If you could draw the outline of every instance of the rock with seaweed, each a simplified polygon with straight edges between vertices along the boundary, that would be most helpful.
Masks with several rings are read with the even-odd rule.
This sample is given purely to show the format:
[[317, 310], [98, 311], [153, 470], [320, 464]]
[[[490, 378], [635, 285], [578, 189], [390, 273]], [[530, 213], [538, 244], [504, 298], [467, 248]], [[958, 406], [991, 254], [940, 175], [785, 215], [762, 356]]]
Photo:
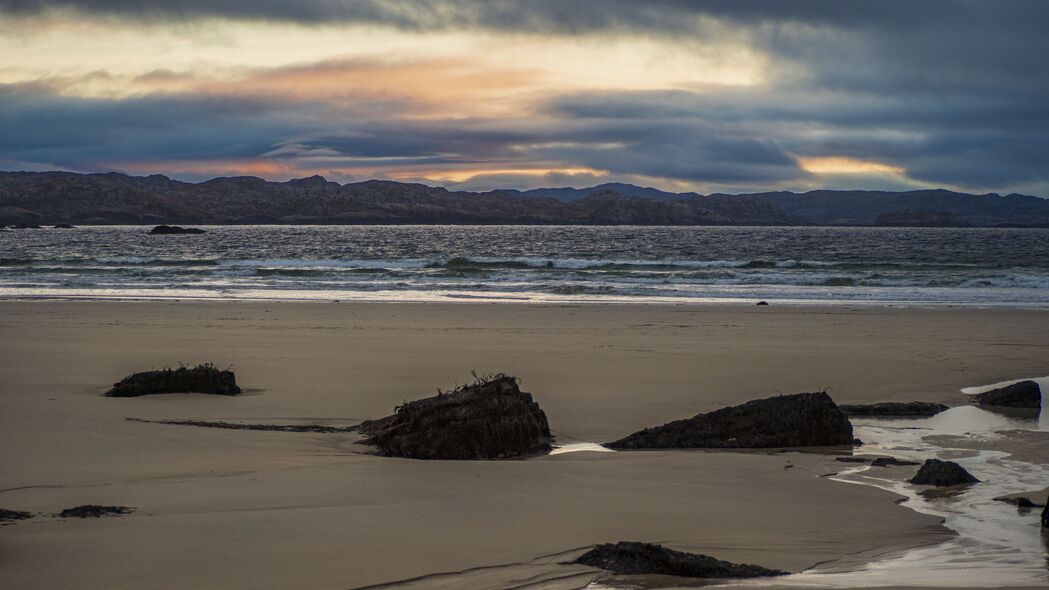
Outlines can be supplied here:
[[230, 369], [222, 370], [209, 362], [193, 367], [181, 366], [176, 369], [167, 368], [158, 370], [135, 373], [126, 377], [115, 384], [105, 395], [112, 397], [133, 397], [156, 394], [183, 393], [198, 393], [233, 396], [241, 393], [241, 389], [237, 386], [235, 374]]
[[1006, 386], [975, 395], [972, 400], [979, 405], [1024, 408], [1041, 408], [1041, 391], [1038, 383], [1031, 380], [1025, 380]]
[[909, 482], [913, 484], [939, 486], [937, 487], [960, 485], [976, 483], [980, 481], [957, 463], [950, 461], [944, 461], [937, 459], [927, 459], [918, 472]]
[[707, 555], [688, 553], [667, 548], [656, 544], [637, 542], [619, 542], [614, 544], [605, 544], [599, 545], [588, 551], [574, 561], [575, 564], [585, 565], [609, 571], [619, 575], [662, 575], [701, 578], [749, 578], [785, 575], [789, 572], [774, 570], [755, 565], [733, 563], [716, 559]]
[[624, 438], [604, 445], [614, 449], [690, 448], [769, 448], [849, 445], [853, 444], [852, 425], [825, 391], [778, 396], [756, 400], [639, 431]]
[[65, 509], [57, 516], [61, 518], [98, 518], [104, 516], [117, 516], [130, 514], [133, 509], [123, 506], [89, 505], [82, 505], [76, 507]]
[[842, 412], [849, 416], [907, 417], [929, 417], [950, 409], [947, 405], [937, 403], [913, 401], [915, 402], [886, 402], [871, 404], [844, 404], [838, 405]]
[[420, 459], [476, 460], [520, 457], [545, 453], [550, 450], [551, 436], [546, 416], [530, 394], [520, 390], [518, 380], [513, 376], [499, 374], [493, 376], [477, 377], [475, 382], [435, 396], [406, 403], [396, 408], [395, 413], [387, 417], [362, 423], [359, 430], [367, 437], [362, 443], [375, 446], [382, 455]]

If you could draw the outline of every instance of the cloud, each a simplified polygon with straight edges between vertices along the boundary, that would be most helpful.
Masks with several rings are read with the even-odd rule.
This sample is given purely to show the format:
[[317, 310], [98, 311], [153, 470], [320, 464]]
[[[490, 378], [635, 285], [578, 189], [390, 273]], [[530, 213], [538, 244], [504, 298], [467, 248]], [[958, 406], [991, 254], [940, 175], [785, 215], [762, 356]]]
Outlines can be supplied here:
[[[165, 64], [137, 73], [110, 74], [103, 63], [79, 74], [45, 75], [0, 87], [0, 160], [84, 169], [182, 162], [181, 170], [258, 169], [285, 175], [300, 172], [449, 179], [481, 186], [504, 181], [532, 187], [535, 180], [652, 179], [663, 186], [777, 188], [833, 183], [896, 186], [938, 185], [979, 190], [1049, 190], [1049, 81], [1043, 61], [1049, 53], [1049, 2], [1038, 0], [954, 0], [838, 2], [576, 0], [507, 1], [305, 0], [301, 2], [210, 0], [119, 2], [115, 0], [0, 0], [0, 12], [27, 18], [65, 14], [114, 19], [113, 29], [214, 19], [341, 26], [389, 27], [419, 41], [367, 57], [338, 55], [268, 69], [233, 65], [205, 70], [172, 69]], [[432, 56], [433, 32], [472, 34], [492, 47], [517, 43], [521, 50], [484, 56], [479, 42]], [[873, 163], [856, 171], [806, 169], [798, 162], [821, 158]], [[652, 55], [626, 69], [615, 65], [642, 41], [651, 43]], [[749, 71], [737, 81], [726, 73], [706, 79], [697, 63]], [[668, 68], [669, 48], [684, 56], [719, 57]], [[624, 40], [635, 41], [613, 59], [598, 61], [592, 49], [609, 51]], [[586, 45], [587, 52], [569, 54], [572, 47]]]

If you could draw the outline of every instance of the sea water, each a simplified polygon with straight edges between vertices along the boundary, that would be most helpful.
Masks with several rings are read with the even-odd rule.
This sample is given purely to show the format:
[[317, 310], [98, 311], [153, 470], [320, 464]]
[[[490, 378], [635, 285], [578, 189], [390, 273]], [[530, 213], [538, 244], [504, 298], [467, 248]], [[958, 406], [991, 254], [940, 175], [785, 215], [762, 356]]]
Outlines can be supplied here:
[[649, 302], [758, 301], [924, 305], [1049, 306], [1049, 229], [905, 229], [883, 228], [744, 227], [442, 226], [204, 226], [205, 235], [151, 236], [146, 226], [91, 226], [68, 230], [48, 229], [0, 231], [0, 298], [161, 298], [563, 302], [582, 301]]

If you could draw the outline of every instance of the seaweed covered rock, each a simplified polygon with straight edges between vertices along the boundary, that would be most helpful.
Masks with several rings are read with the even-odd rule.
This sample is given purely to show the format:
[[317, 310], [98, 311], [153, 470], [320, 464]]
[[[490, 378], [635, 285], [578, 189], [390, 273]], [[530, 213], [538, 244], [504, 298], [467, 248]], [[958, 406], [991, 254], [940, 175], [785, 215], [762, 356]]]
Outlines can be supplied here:
[[976, 404], [1008, 407], [1029, 408], [1041, 408], [1041, 392], [1037, 381], [1026, 380], [976, 395], [972, 398]]
[[640, 431], [604, 446], [615, 449], [688, 448], [759, 448], [848, 445], [853, 443], [852, 425], [826, 392], [816, 392], [776, 396], [722, 409]]
[[116, 383], [105, 395], [112, 397], [134, 397], [155, 394], [182, 393], [199, 393], [231, 396], [239, 394], [241, 390], [236, 383], [235, 374], [229, 370], [221, 370], [211, 364], [203, 364], [192, 368], [186, 367], [143, 372], [133, 374]]
[[129, 514], [133, 511], [128, 507], [120, 506], [90, 505], [83, 505], [63, 510], [58, 516], [62, 518], [98, 518], [104, 516], [116, 516]]
[[980, 481], [955, 462], [936, 459], [927, 459], [914, 477], [910, 480], [911, 484], [941, 486], [949, 486], [976, 483]]
[[619, 575], [663, 575], [702, 578], [748, 578], [787, 575], [784, 571], [773, 570], [751, 564], [737, 564], [721, 560], [705, 555], [677, 551], [655, 544], [636, 542], [621, 542], [613, 544], [603, 544], [595, 547], [576, 559], [574, 563], [607, 570]]
[[149, 233], [152, 235], [175, 235], [198, 234], [207, 233], [203, 230], [198, 228], [185, 228], [180, 226], [168, 225], [160, 225], [153, 228]]
[[937, 403], [913, 401], [915, 402], [889, 402], [870, 404], [844, 404], [838, 405], [842, 412], [849, 416], [909, 417], [928, 417], [950, 409], [947, 405]]
[[377, 447], [382, 455], [421, 459], [444, 459], [463, 460], [507, 458], [545, 453], [550, 450], [551, 435], [545, 414], [529, 393], [522, 392], [515, 377], [504, 375], [496, 375], [436, 396], [406, 403], [398, 407], [394, 414], [382, 419], [364, 422], [359, 430], [368, 437], [362, 442]]

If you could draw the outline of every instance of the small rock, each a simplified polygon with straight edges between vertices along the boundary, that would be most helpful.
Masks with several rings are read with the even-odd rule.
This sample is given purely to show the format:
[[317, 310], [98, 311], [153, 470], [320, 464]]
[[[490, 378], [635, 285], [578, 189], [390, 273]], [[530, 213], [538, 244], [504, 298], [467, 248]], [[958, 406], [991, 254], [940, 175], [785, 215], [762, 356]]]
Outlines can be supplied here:
[[842, 457], [836, 457], [835, 460], [840, 462], [861, 463], [867, 463], [868, 459], [864, 457], [852, 456], [844, 456]]
[[28, 519], [33, 517], [32, 513], [19, 511], [0, 509], [0, 522], [9, 522]]
[[221, 370], [210, 364], [203, 364], [193, 368], [181, 367], [177, 369], [167, 369], [135, 373], [114, 384], [113, 388], [105, 394], [110, 397], [134, 397], [155, 394], [180, 393], [199, 393], [221, 395], [237, 395], [242, 391], [236, 384], [235, 374], [229, 370]]
[[1043, 507], [1043, 505], [1034, 502], [1028, 498], [1023, 496], [1015, 497], [999, 497], [993, 498], [993, 500], [1017, 506], [1019, 508], [1034, 508]]
[[882, 457], [874, 460], [870, 465], [879, 467], [896, 466], [910, 466], [919, 465], [920, 463], [915, 461], [903, 460], [891, 457]]
[[53, 225], [54, 230], [55, 229], [73, 229], [76, 227], [72, 225], [64, 223], [63, 223]]
[[929, 417], [949, 409], [949, 405], [927, 402], [916, 402], [887, 402], [871, 404], [840, 404], [839, 409], [848, 416], [876, 416], [899, 417]]
[[749, 578], [785, 575], [789, 572], [768, 569], [760, 566], [727, 562], [705, 555], [688, 553], [674, 550], [655, 544], [635, 542], [621, 542], [613, 544], [602, 544], [595, 547], [575, 560], [574, 563], [610, 571], [618, 575], [662, 575], [701, 578]]
[[174, 235], [197, 234], [207, 233], [203, 230], [198, 228], [185, 228], [180, 226], [166, 225], [160, 225], [153, 228], [149, 233], [152, 235]]
[[980, 481], [955, 462], [947, 461], [942, 461], [938, 459], [927, 459], [910, 483], [919, 485], [948, 486], [976, 483]]
[[760, 301], [755, 305], [760, 306], [768, 306], [769, 304], [768, 302], [764, 301]]
[[977, 404], [984, 405], [1026, 408], [1041, 408], [1041, 395], [1040, 388], [1037, 382], [1029, 380], [1025, 380], [1005, 387], [992, 390], [974, 396], [973, 399]]
[[132, 509], [127, 507], [121, 506], [87, 505], [83, 505], [63, 510], [58, 516], [62, 518], [96, 518], [111, 515], [124, 515], [132, 513]]

